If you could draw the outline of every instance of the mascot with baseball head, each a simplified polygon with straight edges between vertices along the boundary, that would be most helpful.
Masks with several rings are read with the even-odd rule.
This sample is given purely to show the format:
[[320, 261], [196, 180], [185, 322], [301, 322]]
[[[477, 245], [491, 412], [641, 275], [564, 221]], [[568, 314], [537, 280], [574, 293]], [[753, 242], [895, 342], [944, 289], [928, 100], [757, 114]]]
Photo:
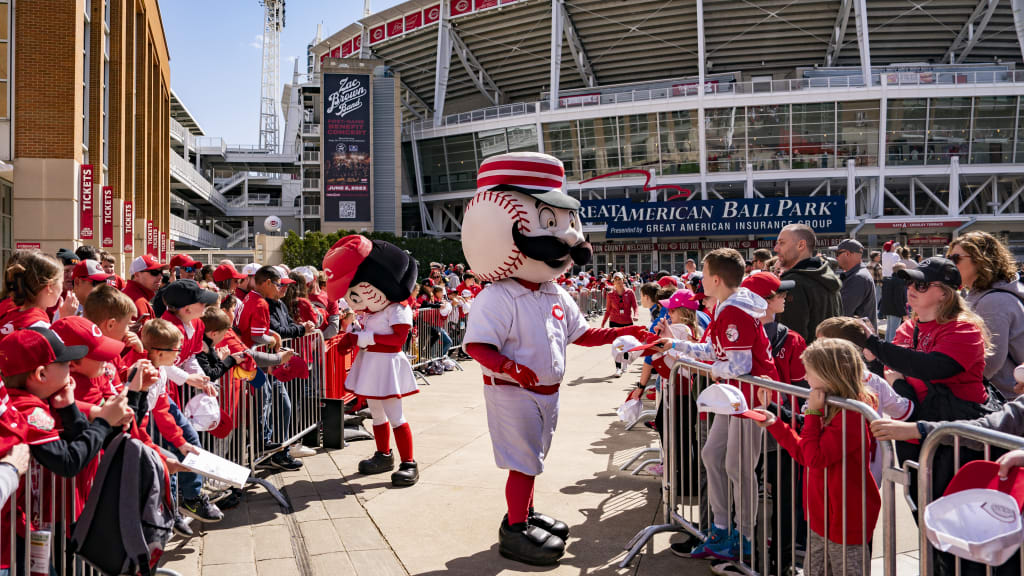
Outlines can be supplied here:
[[328, 280], [326, 288], [330, 299], [344, 298], [355, 312], [363, 315], [361, 332], [344, 334], [342, 347], [358, 346], [359, 350], [345, 383], [347, 390], [366, 399], [371, 412], [376, 450], [373, 456], [359, 463], [359, 473], [367, 475], [388, 472], [394, 469], [394, 457], [390, 447], [390, 434], [393, 429], [396, 444], [401, 460], [399, 467], [391, 476], [393, 486], [410, 486], [416, 483], [419, 477], [417, 464], [413, 458], [413, 444], [411, 430], [403, 415], [402, 398], [417, 393], [418, 389], [410, 363], [402, 349], [413, 324], [412, 311], [406, 303], [416, 282], [418, 270], [417, 262], [406, 252], [387, 242], [369, 239], [359, 234], [341, 238], [325, 255], [323, 268]]
[[608, 329], [592, 329], [570, 295], [552, 281], [575, 265], [587, 265], [593, 253], [585, 240], [578, 212], [580, 203], [565, 192], [563, 163], [551, 156], [537, 153], [510, 153], [484, 159], [477, 178], [478, 191], [467, 206], [462, 225], [463, 251], [478, 280], [494, 282], [478, 295], [468, 318], [465, 349], [482, 367], [488, 424], [496, 465], [509, 471], [505, 489], [507, 513], [499, 529], [499, 552], [507, 558], [534, 565], [554, 564], [563, 555], [569, 530], [566, 524], [533, 510], [534, 480], [543, 470], [557, 419], [559, 387], [565, 373], [566, 345], [598, 346], [612, 343], [617, 336], [631, 335], [644, 341], [647, 332], [639, 326]]

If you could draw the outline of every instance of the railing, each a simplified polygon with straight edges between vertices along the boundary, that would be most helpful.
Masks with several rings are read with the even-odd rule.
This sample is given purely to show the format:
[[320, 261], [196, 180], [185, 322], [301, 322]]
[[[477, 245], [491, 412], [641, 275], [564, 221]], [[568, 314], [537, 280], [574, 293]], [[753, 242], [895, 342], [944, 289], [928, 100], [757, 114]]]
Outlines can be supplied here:
[[272, 204], [272, 199], [270, 194], [266, 193], [251, 193], [249, 194], [231, 198], [228, 202], [228, 206], [235, 208], [241, 208], [246, 206], [255, 205], [267, 206]]
[[170, 160], [171, 175], [179, 181], [188, 185], [192, 190], [218, 208], [223, 212], [227, 206], [224, 196], [208, 181], [187, 161], [176, 154], [170, 154]]
[[205, 247], [225, 248], [227, 245], [227, 240], [209, 231], [194, 223], [181, 218], [171, 213], [170, 218], [170, 227], [172, 235], [176, 234], [181, 238], [201, 244]]
[[296, 216], [306, 218], [320, 218], [320, 205], [303, 205], [301, 208], [297, 207], [296, 210]]
[[320, 124], [312, 124], [306, 123], [302, 125], [302, 129], [301, 131], [303, 136], [320, 136]]
[[320, 190], [320, 178], [303, 178], [303, 190]]
[[235, 246], [241, 242], [248, 240], [250, 234], [248, 221], [243, 221], [240, 229], [228, 236], [226, 244], [227, 248], [230, 248]]
[[248, 177], [248, 173], [244, 172], [238, 172], [231, 177], [220, 181], [221, 182], [215, 182], [215, 187], [218, 191], [225, 192], [244, 180]]
[[190, 134], [189, 131], [173, 118], [169, 118], [169, 132], [171, 137], [183, 143], [187, 144], [187, 139]]
[[320, 161], [320, 151], [304, 151], [302, 154], [302, 162], [311, 162], [316, 163]]
[[203, 136], [196, 139], [196, 145], [201, 154], [212, 154], [225, 155], [227, 147], [222, 137], [213, 137]]

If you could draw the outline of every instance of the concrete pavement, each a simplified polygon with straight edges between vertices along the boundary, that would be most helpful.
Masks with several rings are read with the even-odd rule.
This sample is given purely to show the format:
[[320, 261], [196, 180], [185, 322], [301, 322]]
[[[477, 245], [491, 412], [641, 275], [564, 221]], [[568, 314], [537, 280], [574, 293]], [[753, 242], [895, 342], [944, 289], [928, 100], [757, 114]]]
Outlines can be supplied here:
[[[479, 367], [473, 362], [463, 362], [464, 370], [429, 378], [431, 383], [404, 403], [414, 434], [416, 459], [420, 464], [421, 481], [412, 488], [392, 489], [388, 475], [365, 477], [357, 474], [357, 462], [373, 453], [373, 441], [353, 442], [344, 450], [318, 451], [299, 472], [270, 475], [294, 505], [295, 513], [285, 516], [261, 489], [251, 490], [242, 505], [226, 513], [226, 519], [186, 542], [175, 539], [169, 549], [167, 567], [187, 575], [270, 574], [390, 575], [395, 574], [491, 576], [522, 573], [650, 575], [672, 573], [708, 573], [707, 562], [675, 558], [666, 547], [681, 535], [659, 534], [629, 569], [616, 569], [626, 542], [640, 529], [659, 520], [660, 478], [649, 475], [632, 476], [617, 469], [641, 448], [657, 445], [656, 435], [642, 427], [627, 432], [614, 411], [639, 377], [637, 367], [619, 380], [610, 377], [614, 369], [608, 348], [592, 349], [571, 346], [567, 360], [568, 374], [562, 389], [558, 427], [544, 473], [536, 481], [536, 509], [568, 522], [571, 532], [566, 556], [556, 567], [534, 568], [503, 559], [497, 552], [497, 530], [504, 511], [504, 472], [495, 468], [488, 435]], [[916, 529], [905, 512], [900, 518], [900, 551], [914, 551]], [[916, 573], [915, 551], [901, 558], [902, 573]]]

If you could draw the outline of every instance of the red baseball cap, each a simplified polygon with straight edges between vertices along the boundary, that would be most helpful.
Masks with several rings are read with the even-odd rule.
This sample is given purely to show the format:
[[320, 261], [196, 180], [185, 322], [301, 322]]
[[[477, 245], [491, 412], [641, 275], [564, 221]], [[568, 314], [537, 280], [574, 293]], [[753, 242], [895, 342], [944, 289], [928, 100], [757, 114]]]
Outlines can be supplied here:
[[88, 346], [67, 346], [53, 330], [43, 327], [35, 326], [13, 332], [0, 341], [0, 364], [3, 374], [8, 375], [24, 374], [40, 367], [59, 362], [68, 362], [86, 357], [89, 352]]
[[359, 235], [351, 235], [340, 239], [336, 242], [324, 257], [322, 268], [327, 278], [326, 288], [328, 295], [333, 301], [344, 297], [348, 290], [352, 279], [356, 273], [360, 264], [367, 258], [373, 247], [372, 242], [366, 237]]
[[73, 317], [62, 318], [52, 325], [52, 330], [69, 346], [84, 346], [88, 348], [87, 358], [104, 362], [112, 360], [119, 355], [124, 348], [124, 343], [103, 335], [99, 327], [92, 322], [82, 317], [73, 316]]
[[308, 378], [310, 373], [307, 362], [301, 356], [295, 355], [286, 364], [276, 367], [272, 373], [275, 378], [283, 383], [298, 378]]
[[232, 264], [222, 264], [215, 269], [213, 273], [214, 282], [220, 282], [231, 279], [243, 279], [247, 278], [247, 275], [237, 271], [237, 270]]
[[749, 290], [762, 298], [766, 299], [775, 293], [787, 291], [791, 289], [795, 286], [795, 282], [791, 280], [782, 281], [771, 272], [755, 272], [741, 282], [741, 287]]
[[678, 286], [678, 278], [674, 276], [665, 276], [660, 279], [656, 282], [662, 287], [673, 286]]
[[226, 439], [234, 429], [234, 424], [230, 415], [221, 407], [220, 421], [216, 427], [208, 431], [208, 433], [219, 439]]
[[201, 266], [203, 264], [194, 260], [187, 254], [178, 254], [173, 256], [169, 263], [169, 267], [194, 267], [197, 265]]
[[94, 260], [86, 259], [79, 262], [74, 268], [72, 274], [72, 279], [87, 278], [93, 281], [105, 281], [114, 275], [105, 272], [100, 263]]
[[169, 265], [160, 263], [156, 258], [149, 254], [145, 254], [133, 260], [133, 261], [129, 267], [129, 276], [132, 276], [138, 272], [159, 270], [167, 268]]

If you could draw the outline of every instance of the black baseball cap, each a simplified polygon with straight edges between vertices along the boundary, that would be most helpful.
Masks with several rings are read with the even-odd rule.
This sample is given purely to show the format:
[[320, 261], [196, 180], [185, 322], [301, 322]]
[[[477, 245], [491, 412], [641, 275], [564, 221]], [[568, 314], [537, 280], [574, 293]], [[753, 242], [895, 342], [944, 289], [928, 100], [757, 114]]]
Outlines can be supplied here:
[[201, 288], [194, 280], [185, 279], [172, 282], [165, 287], [162, 292], [163, 301], [169, 307], [178, 309], [198, 302], [207, 305], [212, 305], [217, 303], [219, 299], [218, 293]]
[[61, 261], [63, 266], [75, 265], [79, 263], [80, 261], [79, 257], [72, 251], [66, 248], [62, 248], [57, 251], [56, 255], [57, 259]]
[[896, 277], [913, 282], [942, 282], [955, 290], [960, 288], [962, 281], [959, 270], [951, 260], [941, 257], [932, 257], [922, 261], [916, 269], [907, 269], [896, 271]]

